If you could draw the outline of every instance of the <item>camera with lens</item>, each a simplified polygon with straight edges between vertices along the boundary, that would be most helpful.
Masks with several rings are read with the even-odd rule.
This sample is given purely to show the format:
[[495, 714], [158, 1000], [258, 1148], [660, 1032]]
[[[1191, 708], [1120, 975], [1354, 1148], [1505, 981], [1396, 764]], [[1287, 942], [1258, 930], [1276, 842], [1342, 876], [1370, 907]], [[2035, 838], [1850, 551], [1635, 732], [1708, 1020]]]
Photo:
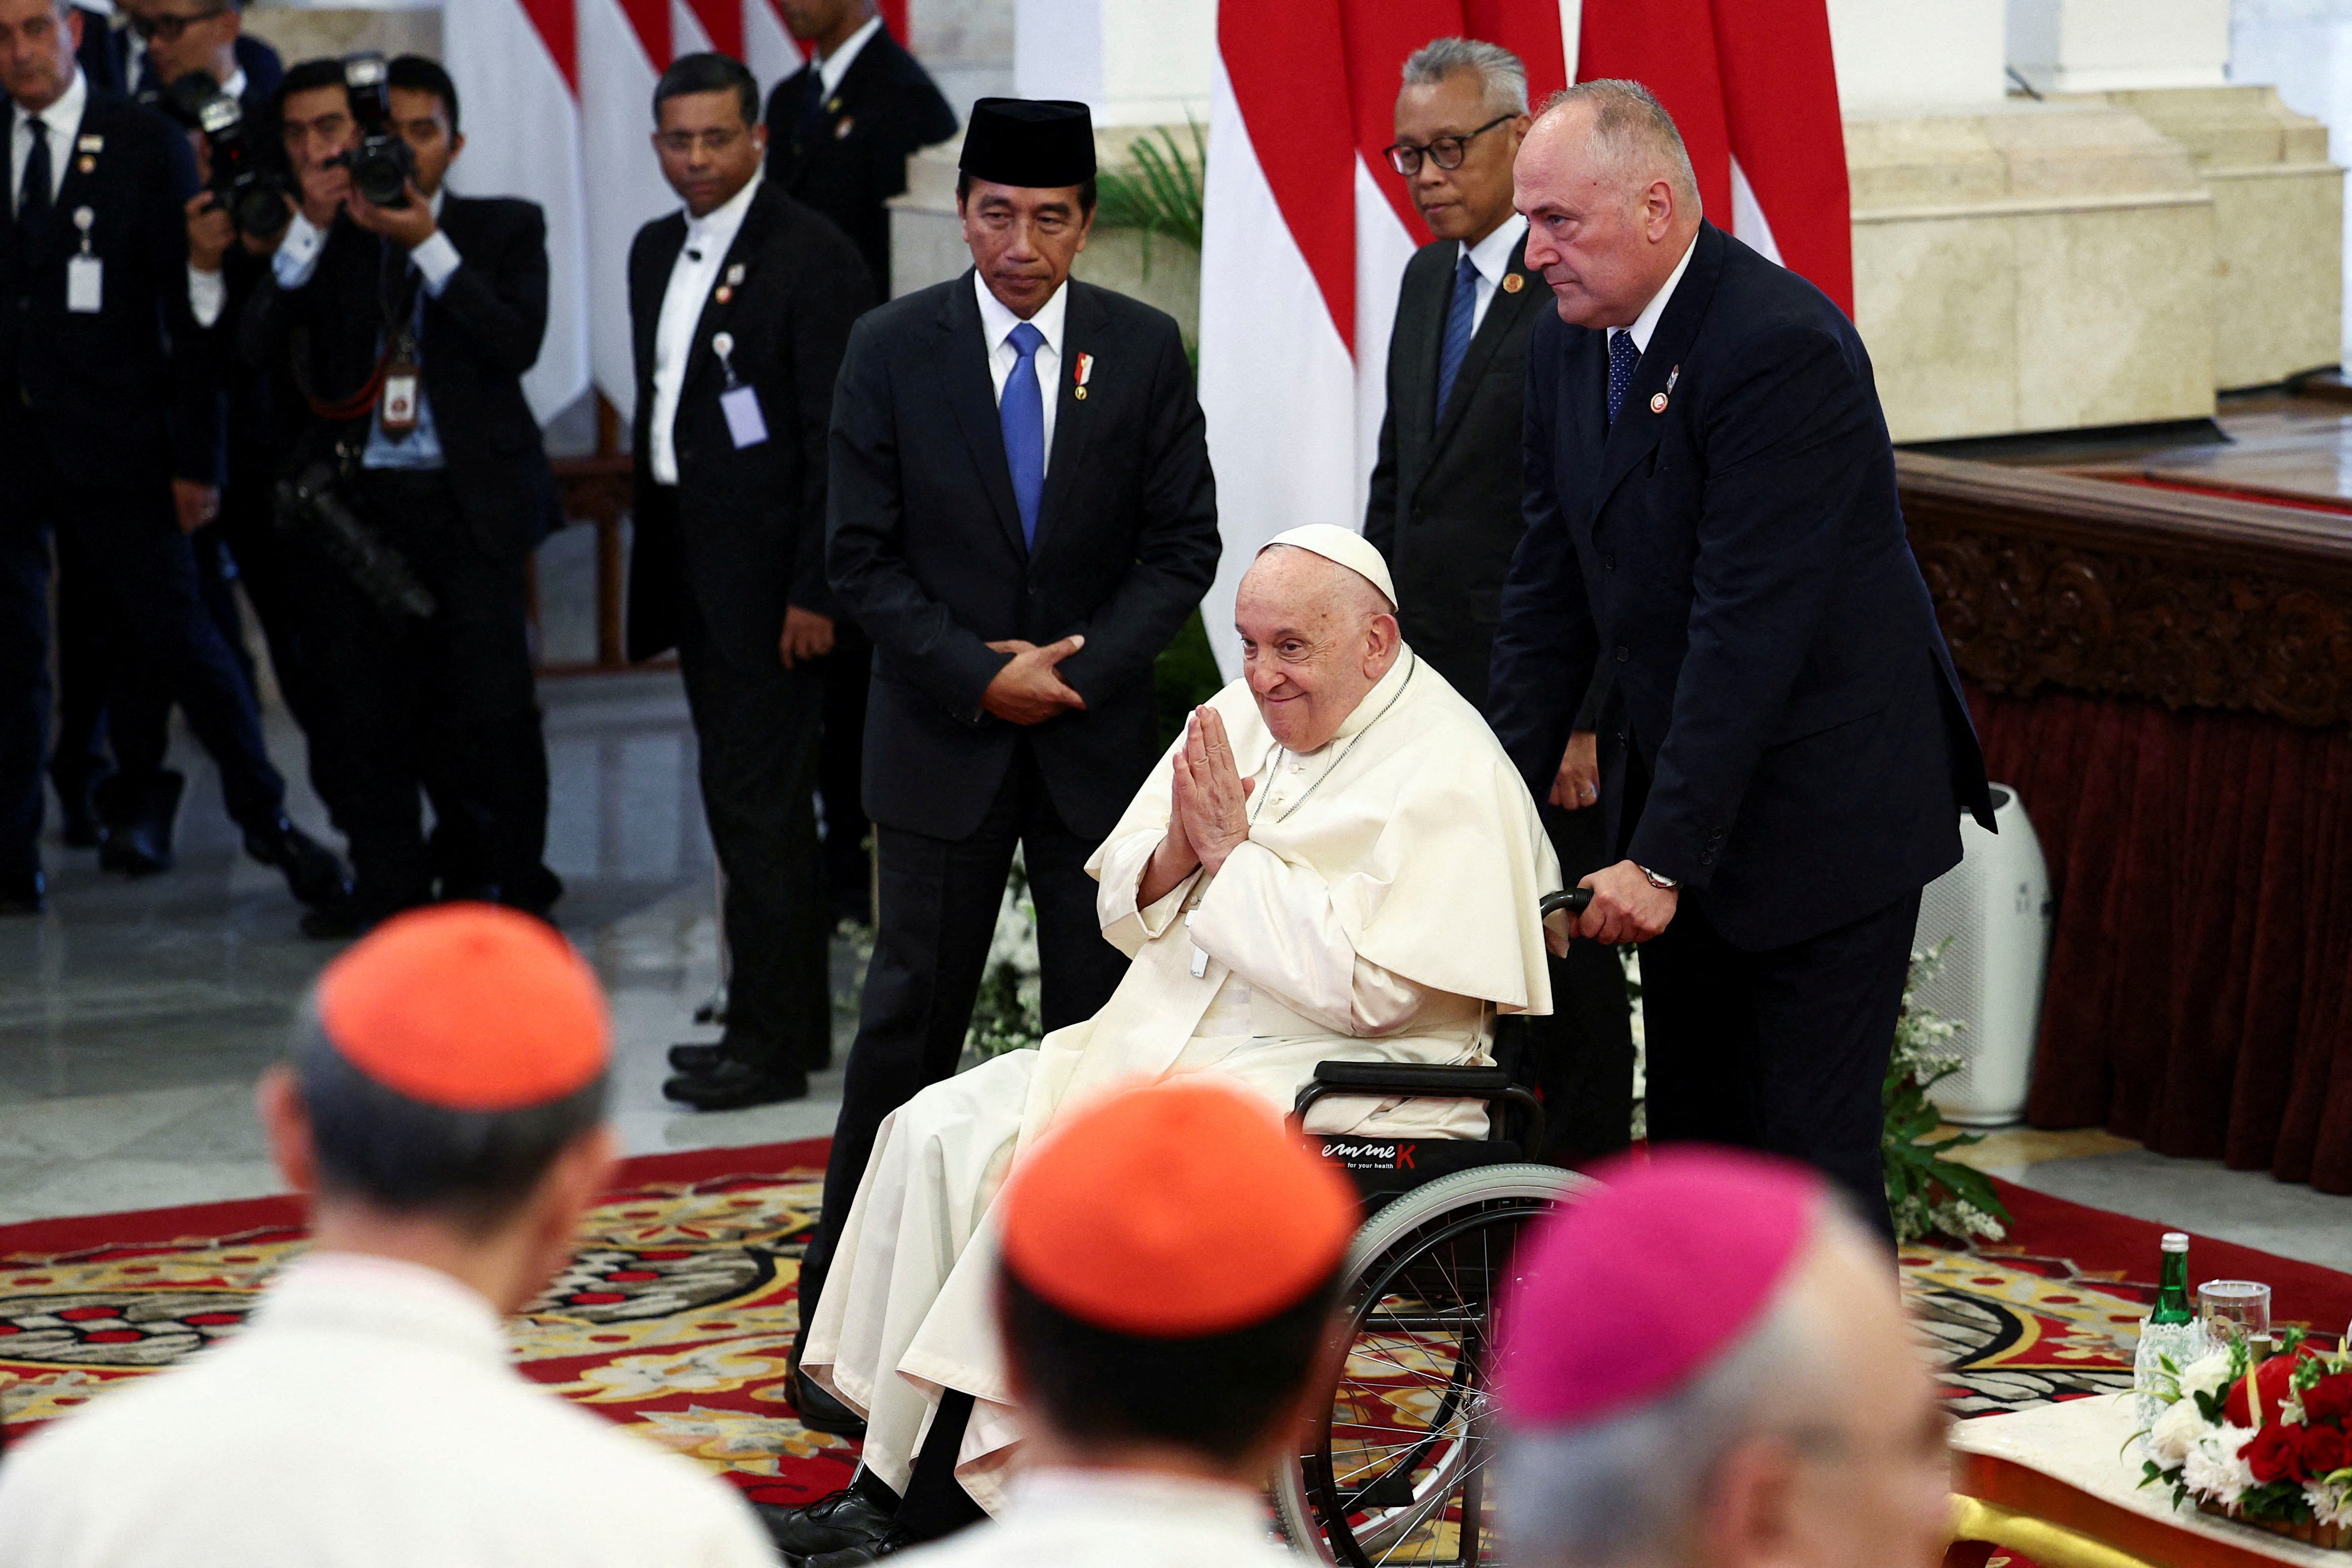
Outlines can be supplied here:
[[278, 234], [289, 225], [290, 184], [281, 171], [269, 162], [246, 121], [240, 100], [224, 90], [212, 76], [201, 70], [189, 73], [172, 84], [164, 100], [175, 119], [201, 132], [206, 141], [211, 175], [210, 190], [241, 232], [265, 240]]
[[413, 152], [394, 127], [389, 100], [388, 66], [382, 54], [363, 53], [349, 57], [344, 63], [345, 87], [361, 135], [360, 146], [328, 162], [350, 169], [353, 187], [368, 203], [379, 207], [396, 208], [407, 205], [406, 185], [416, 171]]

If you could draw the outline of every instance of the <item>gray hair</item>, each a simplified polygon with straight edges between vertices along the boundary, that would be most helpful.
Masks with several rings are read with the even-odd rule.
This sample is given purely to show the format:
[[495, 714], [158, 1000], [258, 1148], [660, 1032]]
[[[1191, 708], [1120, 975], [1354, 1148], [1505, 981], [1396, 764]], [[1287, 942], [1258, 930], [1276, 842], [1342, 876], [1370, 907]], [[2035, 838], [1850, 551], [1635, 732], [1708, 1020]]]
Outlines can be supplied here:
[[[1653, 1568], [1680, 1560], [1722, 1460], [1745, 1443], [1773, 1433], [1809, 1447], [1820, 1436], [1804, 1430], [1805, 1413], [1833, 1381], [1834, 1372], [1814, 1306], [1785, 1281], [1761, 1321], [1682, 1386], [1664, 1396], [1592, 1425], [1504, 1433], [1497, 1462], [1503, 1529], [1522, 1568]], [[1860, 1226], [1832, 1199], [1822, 1206], [1816, 1237], [1862, 1237]]]
[[1407, 87], [1438, 83], [1457, 71], [1473, 71], [1479, 78], [1488, 110], [1496, 114], [1526, 114], [1528, 110], [1527, 74], [1523, 62], [1511, 51], [1489, 42], [1455, 37], [1434, 39], [1413, 53], [1403, 65], [1402, 82]]
[[1541, 108], [1542, 118], [1576, 103], [1591, 109], [1591, 139], [1629, 182], [1643, 186], [1663, 176], [1674, 186], [1677, 205], [1687, 203], [1692, 217], [1702, 216], [1694, 167], [1685, 142], [1670, 114], [1651, 90], [1636, 80], [1600, 79], [1574, 84], [1552, 94]]

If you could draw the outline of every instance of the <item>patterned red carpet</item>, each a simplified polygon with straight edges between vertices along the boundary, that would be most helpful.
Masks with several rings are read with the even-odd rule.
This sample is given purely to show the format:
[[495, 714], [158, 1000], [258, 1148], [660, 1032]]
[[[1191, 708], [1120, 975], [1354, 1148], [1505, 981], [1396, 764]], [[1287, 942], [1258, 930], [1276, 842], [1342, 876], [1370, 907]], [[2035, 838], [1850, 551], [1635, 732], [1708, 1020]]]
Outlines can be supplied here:
[[[637, 1159], [589, 1220], [590, 1240], [561, 1279], [516, 1327], [519, 1363], [524, 1373], [731, 1479], [760, 1501], [803, 1502], [845, 1483], [856, 1460], [855, 1445], [800, 1427], [779, 1394], [796, 1313], [797, 1259], [816, 1210], [826, 1143], [812, 1142]], [[163, 1367], [240, 1326], [264, 1279], [302, 1240], [296, 1201], [274, 1199], [0, 1226], [0, 1416], [12, 1441], [122, 1381]], [[1915, 1246], [1902, 1254], [1904, 1286], [1926, 1331], [1943, 1346], [1948, 1393], [1961, 1414], [1985, 1414], [2127, 1384], [2132, 1334], [2152, 1295], [2159, 1226], [2002, 1184], [2017, 1225], [2008, 1241], [1965, 1251]], [[2352, 1276], [2200, 1237], [2191, 1250], [2197, 1278], [2247, 1277], [2272, 1282], [2280, 1322], [2302, 1322], [2332, 1339], [2352, 1316]]]

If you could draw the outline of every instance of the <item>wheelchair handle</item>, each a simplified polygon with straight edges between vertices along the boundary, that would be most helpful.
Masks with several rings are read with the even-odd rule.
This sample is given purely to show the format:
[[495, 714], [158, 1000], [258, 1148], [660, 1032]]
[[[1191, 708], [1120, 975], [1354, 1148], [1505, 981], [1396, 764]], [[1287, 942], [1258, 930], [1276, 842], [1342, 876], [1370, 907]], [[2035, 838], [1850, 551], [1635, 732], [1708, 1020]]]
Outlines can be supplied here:
[[1572, 916], [1581, 913], [1590, 904], [1594, 891], [1589, 887], [1578, 887], [1559, 890], [1545, 896], [1539, 903], [1539, 918], [1546, 918], [1555, 911], [1564, 911]]

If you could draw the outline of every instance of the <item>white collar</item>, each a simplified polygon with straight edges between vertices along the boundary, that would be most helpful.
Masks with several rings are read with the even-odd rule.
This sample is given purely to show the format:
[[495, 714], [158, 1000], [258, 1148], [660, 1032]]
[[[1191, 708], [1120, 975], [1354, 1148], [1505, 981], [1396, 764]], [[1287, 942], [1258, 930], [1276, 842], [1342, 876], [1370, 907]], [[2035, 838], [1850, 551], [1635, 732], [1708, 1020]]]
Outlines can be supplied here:
[[1016, 1479], [1008, 1489], [1014, 1507], [1024, 1512], [1114, 1516], [1130, 1523], [1152, 1515], [1154, 1529], [1180, 1524], [1188, 1532], [1220, 1529], [1262, 1537], [1265, 1531], [1261, 1496], [1255, 1488], [1159, 1471], [1124, 1469], [1057, 1468], [1033, 1470]]
[[228, 96], [241, 101], [248, 85], [247, 74], [240, 65], [233, 68], [231, 76], [220, 84], [221, 90]]
[[1498, 284], [1503, 274], [1511, 268], [1528, 222], [1523, 215], [1514, 212], [1498, 227], [1474, 246], [1465, 243], [1461, 246], [1461, 253], [1467, 256], [1480, 277], [1490, 284]]
[[715, 247], [717, 254], [705, 257], [715, 263], [732, 244], [764, 176], [756, 169], [751, 180], [732, 198], [699, 218], [687, 214], [687, 247], [709, 249]]
[[1633, 339], [1637, 353], [1644, 353], [1666, 306], [1695, 252], [1696, 238], [1695, 235], [1666, 280], [1627, 331]]
[[[1022, 319], [994, 296], [975, 267], [973, 276], [982, 322], [984, 344], [992, 353], [1003, 345]], [[1043, 334], [1045, 347], [1060, 354], [1066, 308], [1068, 283], [1067, 279], [1028, 321]]]
[[16, 105], [16, 121], [20, 125], [31, 121], [37, 121], [47, 127], [71, 135], [77, 132], [84, 113], [89, 95], [86, 75], [77, 67], [72, 80], [56, 100], [37, 114], [26, 110], [21, 104]]
[[349, 1331], [428, 1343], [487, 1363], [504, 1366], [509, 1357], [504, 1323], [489, 1301], [452, 1276], [427, 1266], [373, 1254], [312, 1250], [291, 1261], [270, 1284], [254, 1319], [256, 1329]]
[[817, 71], [824, 94], [828, 97], [838, 89], [839, 84], [860, 52], [882, 26], [882, 19], [878, 11], [830, 55], [812, 59], [811, 65]]

